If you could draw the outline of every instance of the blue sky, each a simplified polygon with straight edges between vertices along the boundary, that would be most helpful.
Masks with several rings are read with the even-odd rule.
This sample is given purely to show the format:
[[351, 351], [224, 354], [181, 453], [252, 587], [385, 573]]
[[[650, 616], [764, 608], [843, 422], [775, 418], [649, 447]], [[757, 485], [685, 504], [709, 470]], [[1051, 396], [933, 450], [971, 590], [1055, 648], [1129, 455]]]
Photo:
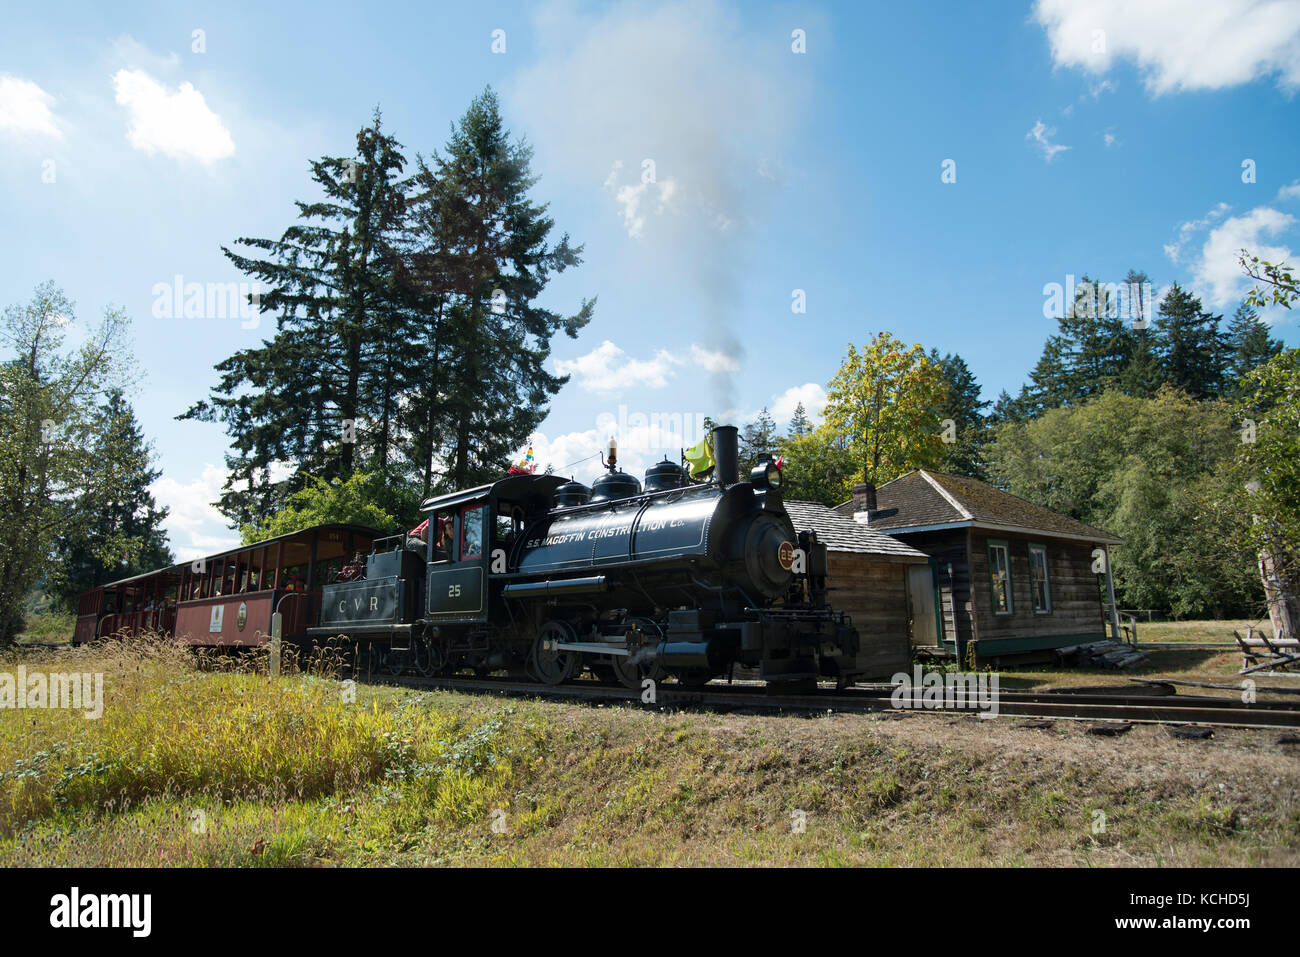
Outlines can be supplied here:
[[[375, 105], [411, 155], [442, 147], [450, 124], [488, 83], [498, 90], [509, 129], [535, 145], [536, 197], [549, 203], [558, 228], [586, 245], [585, 264], [552, 283], [545, 302], [571, 312], [584, 296], [599, 296], [596, 317], [576, 341], [556, 341], [556, 368], [573, 374], [533, 441], [539, 460], [559, 468], [593, 453], [620, 421], [625, 462], [637, 468], [697, 437], [703, 414], [743, 420], [765, 405], [783, 420], [801, 398], [814, 414], [847, 346], [881, 330], [966, 358], [988, 397], [1018, 389], [1056, 323], [1044, 315], [1044, 286], [1084, 274], [1118, 282], [1130, 267], [1191, 286], [1214, 310], [1231, 314], [1244, 290], [1234, 258], [1242, 245], [1283, 258], [1300, 244], [1300, 3], [1047, 0], [1034, 4], [697, 3], [403, 4], [25, 4], [7, 9], [0, 56], [0, 304], [26, 302], [37, 282], [54, 278], [76, 302], [82, 323], [116, 303], [131, 315], [139, 374], [133, 400], [165, 475], [156, 487], [179, 556], [207, 553], [234, 539], [210, 505], [221, 482], [225, 435], [215, 426], [173, 420], [215, 382], [213, 363], [269, 334], [271, 318], [158, 316], [159, 284], [239, 282], [218, 248], [242, 236], [277, 236], [293, 219], [293, 200], [312, 198], [307, 158], [346, 154]], [[1282, 340], [1300, 346], [1295, 317], [1268, 316]], [[791, 311], [795, 289], [804, 291], [806, 313]], [[955, 163], [956, 182], [943, 182], [944, 161]]]

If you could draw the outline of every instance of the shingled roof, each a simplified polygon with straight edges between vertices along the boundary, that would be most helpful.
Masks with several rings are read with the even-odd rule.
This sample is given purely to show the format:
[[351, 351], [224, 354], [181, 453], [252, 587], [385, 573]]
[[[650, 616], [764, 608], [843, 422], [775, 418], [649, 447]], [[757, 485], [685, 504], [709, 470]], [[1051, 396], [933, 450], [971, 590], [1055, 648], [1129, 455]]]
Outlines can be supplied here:
[[[891, 534], [940, 527], [971, 526], [1012, 531], [1032, 532], [1096, 543], [1122, 544], [1122, 540], [1112, 534], [1000, 490], [979, 480], [921, 469], [911, 472], [880, 487], [877, 491], [878, 512], [871, 518], [870, 527]], [[853, 505], [851, 500], [835, 507], [837, 514], [852, 519]]]
[[858, 553], [885, 561], [906, 562], [928, 561], [928, 556], [883, 532], [837, 513], [834, 509], [815, 503], [786, 500], [784, 504], [797, 531], [813, 530], [820, 541], [827, 545], [829, 551]]

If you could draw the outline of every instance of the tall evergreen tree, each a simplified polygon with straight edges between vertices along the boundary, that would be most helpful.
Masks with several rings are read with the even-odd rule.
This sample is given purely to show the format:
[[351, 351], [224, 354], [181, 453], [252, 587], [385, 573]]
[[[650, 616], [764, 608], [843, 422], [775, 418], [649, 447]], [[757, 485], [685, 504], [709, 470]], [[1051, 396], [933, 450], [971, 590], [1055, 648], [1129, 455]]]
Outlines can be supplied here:
[[941, 358], [936, 349], [931, 349], [930, 361], [938, 366], [946, 387], [945, 397], [936, 410], [941, 424], [947, 419], [953, 422], [953, 442], [944, 434], [943, 456], [938, 468], [948, 472], [984, 479], [983, 449], [990, 437], [985, 411], [992, 403], [982, 399], [980, 386], [964, 360], [957, 354], [947, 354]]
[[789, 428], [788, 435], [792, 438], [797, 438], [802, 436], [811, 430], [811, 426], [803, 403], [799, 401], [789, 422]]
[[1241, 394], [1239, 384], [1247, 374], [1281, 352], [1283, 348], [1282, 343], [1271, 336], [1268, 325], [1261, 320], [1253, 307], [1243, 302], [1235, 312], [1227, 330], [1226, 339], [1228, 353], [1226, 363], [1227, 392], [1235, 396]]
[[69, 608], [78, 595], [104, 583], [172, 564], [173, 560], [162, 524], [169, 510], [158, 506], [148, 487], [162, 475], [151, 464], [152, 452], [121, 389], [113, 389], [95, 419], [95, 437], [89, 450], [93, 471], [88, 482], [76, 495], [64, 532], [58, 543], [57, 565], [50, 579], [50, 591]]
[[1223, 364], [1226, 354], [1219, 326], [1220, 316], [1211, 315], [1203, 310], [1201, 301], [1175, 283], [1161, 302], [1157, 318], [1160, 340], [1160, 351], [1165, 381], [1197, 399], [1218, 397], [1221, 393], [1224, 379]]
[[[280, 504], [289, 493], [303, 484], [303, 472], [324, 478], [349, 477], [357, 464], [357, 448], [384, 470], [391, 458], [398, 393], [394, 371], [419, 360], [411, 349], [405, 303], [394, 280], [405, 215], [400, 144], [385, 133], [377, 110], [370, 125], [358, 132], [356, 157], [326, 157], [311, 163], [312, 177], [325, 194], [322, 201], [297, 203], [300, 222], [289, 227], [278, 240], [241, 238], [238, 244], [268, 255], [261, 259], [222, 248], [228, 260], [269, 287], [260, 300], [261, 309], [276, 316], [277, 334], [258, 347], [241, 350], [217, 365], [221, 378], [209, 397], [179, 417], [224, 423], [234, 451], [226, 457], [230, 473], [219, 508], [238, 525], [258, 521]], [[295, 480], [277, 486], [270, 471], [278, 463], [292, 463]]]
[[755, 421], [751, 422], [742, 429], [739, 436], [739, 460], [742, 478], [746, 477], [749, 471], [755, 466], [760, 455], [775, 452], [779, 441], [779, 434], [774, 421], [765, 406]]
[[1118, 381], [1129, 359], [1130, 349], [1124, 322], [1120, 314], [1120, 304], [1108, 285], [1094, 280], [1085, 274], [1078, 287], [1074, 307], [1061, 323], [1063, 333], [1072, 344], [1066, 378], [1067, 392], [1061, 405], [1072, 405], [1084, 402], [1106, 390]]
[[[548, 402], [568, 378], [551, 375], [545, 367], [554, 335], [561, 331], [573, 338], [592, 316], [595, 300], [584, 300], [577, 313], [566, 317], [536, 304], [553, 275], [581, 263], [582, 246], [572, 246], [566, 233], [553, 243], [548, 242], [554, 223], [528, 193], [537, 180], [530, 171], [531, 146], [511, 141], [502, 121], [496, 96], [490, 88], [476, 98], [454, 128], [445, 153], [419, 163], [413, 209], [417, 229], [411, 277], [415, 295], [436, 307], [438, 345], [423, 366], [426, 376], [412, 396], [411, 427], [421, 430], [430, 459], [442, 461], [448, 482], [460, 488], [496, 474], [502, 462], [545, 418]], [[445, 429], [429, 425], [445, 419]]]

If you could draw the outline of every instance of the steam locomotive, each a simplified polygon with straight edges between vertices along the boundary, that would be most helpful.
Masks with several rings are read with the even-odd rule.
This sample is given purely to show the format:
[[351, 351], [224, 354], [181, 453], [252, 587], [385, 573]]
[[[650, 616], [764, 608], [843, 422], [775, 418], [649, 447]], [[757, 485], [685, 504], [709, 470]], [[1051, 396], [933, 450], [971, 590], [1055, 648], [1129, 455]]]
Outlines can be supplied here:
[[633, 688], [670, 674], [684, 684], [701, 684], [738, 666], [753, 668], [769, 683], [806, 686], [825, 676], [847, 684], [865, 670], [858, 657], [858, 631], [827, 603], [827, 551], [811, 532], [796, 532], [783, 504], [779, 463], [765, 458], [740, 481], [736, 428], [722, 425], [713, 431], [715, 470], [710, 482], [691, 482], [686, 470], [666, 459], [649, 469], [643, 483], [618, 468], [615, 447], [591, 487], [555, 476], [525, 474], [424, 501], [428, 537], [379, 540], [354, 579], [326, 584], [321, 589], [319, 624], [304, 630], [315, 640], [345, 637], [366, 642], [396, 668], [406, 665], [427, 676], [472, 669], [481, 674], [504, 669], [555, 686], [586, 670]]

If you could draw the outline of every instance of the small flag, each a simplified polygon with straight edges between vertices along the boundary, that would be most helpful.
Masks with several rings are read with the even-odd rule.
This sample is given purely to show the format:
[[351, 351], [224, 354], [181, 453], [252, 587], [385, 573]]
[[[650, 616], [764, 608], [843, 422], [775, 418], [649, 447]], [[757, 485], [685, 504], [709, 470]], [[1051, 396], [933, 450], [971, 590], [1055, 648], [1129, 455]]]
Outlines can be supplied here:
[[511, 475], [535, 473], [536, 467], [536, 462], [531, 442], [525, 456], [517, 465], [510, 466], [507, 473]]
[[697, 445], [685, 451], [684, 456], [690, 467], [690, 473], [692, 477], [700, 475], [714, 467], [715, 463], [710, 437], [706, 435]]

